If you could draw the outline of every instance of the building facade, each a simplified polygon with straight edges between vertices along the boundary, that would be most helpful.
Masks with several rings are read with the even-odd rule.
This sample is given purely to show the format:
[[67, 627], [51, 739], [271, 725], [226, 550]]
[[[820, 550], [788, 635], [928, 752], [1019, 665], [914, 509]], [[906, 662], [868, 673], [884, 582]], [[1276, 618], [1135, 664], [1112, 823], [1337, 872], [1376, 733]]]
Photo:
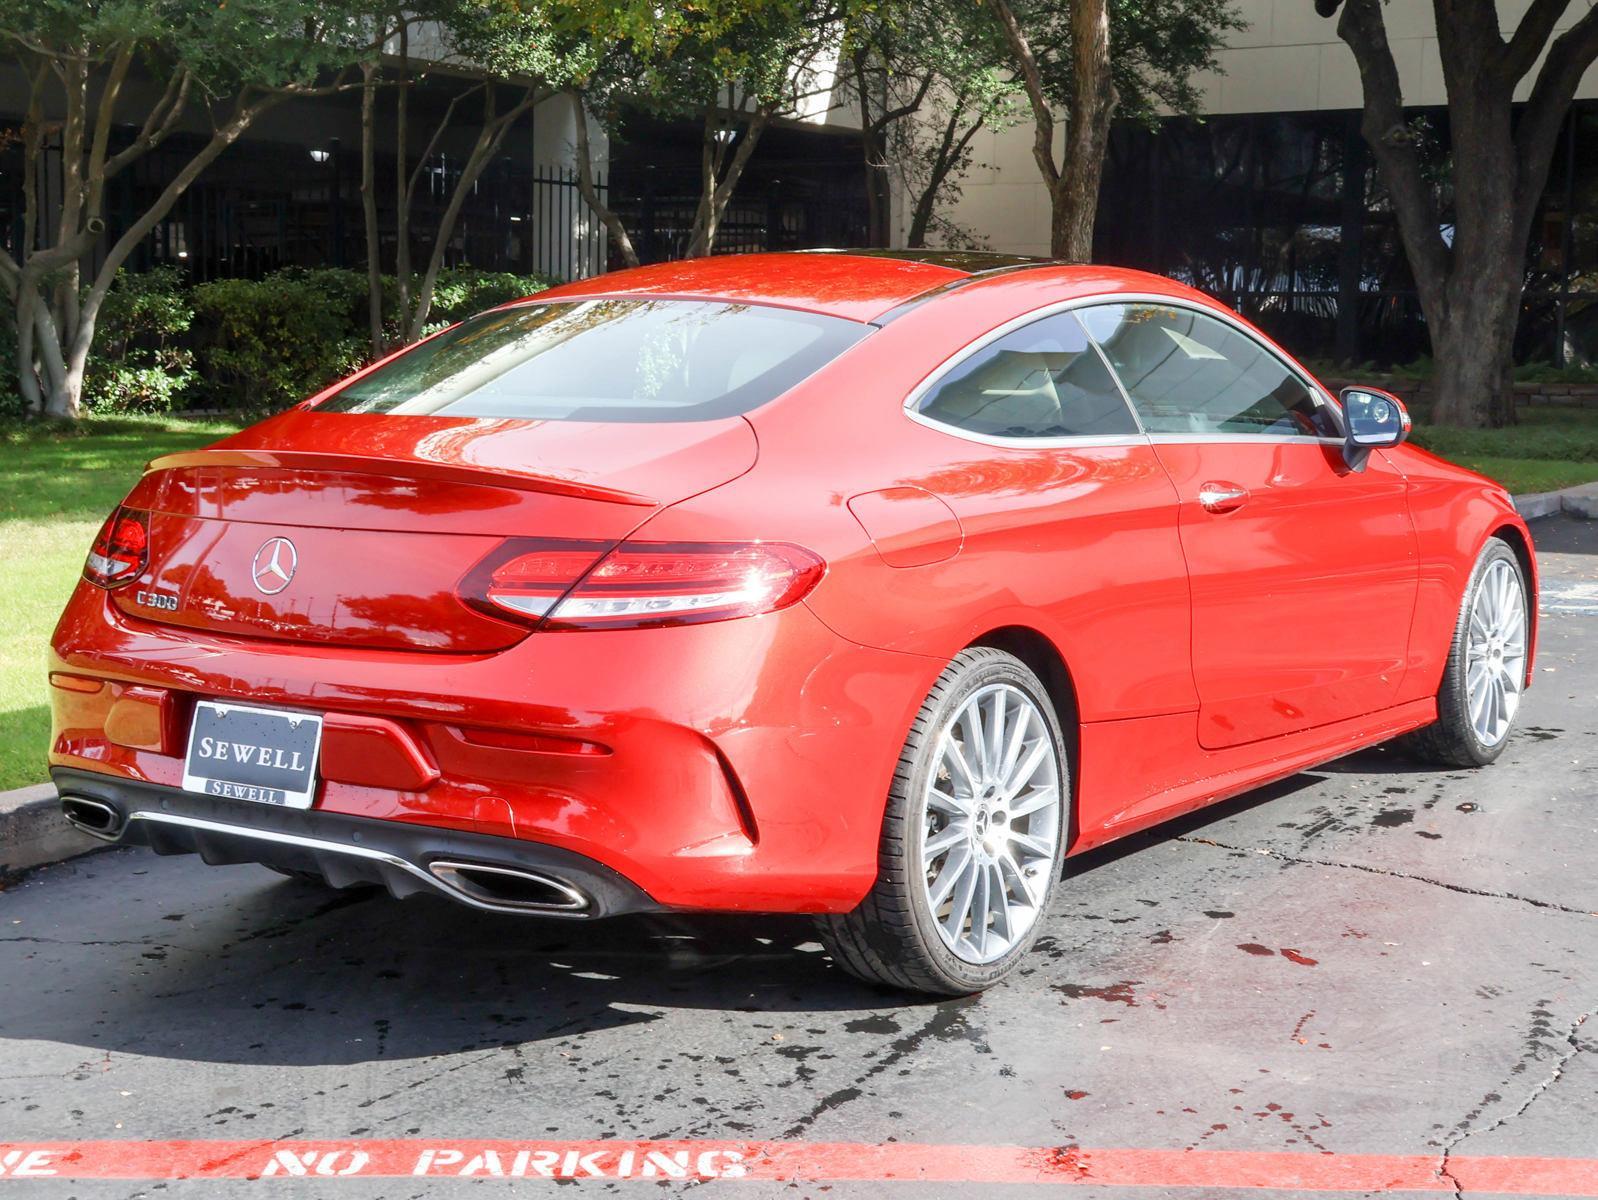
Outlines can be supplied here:
[[[361, 193], [361, 118], [358, 92], [288, 102], [262, 116], [193, 183], [128, 264], [131, 270], [171, 264], [196, 281], [227, 277], [256, 277], [284, 267], [361, 267], [366, 260], [366, 232]], [[575, 112], [565, 95], [539, 104], [508, 133], [498, 155], [472, 187], [446, 246], [445, 264], [571, 280], [621, 264], [578, 190], [574, 158]], [[864, 177], [849, 110], [820, 96], [802, 118], [773, 123], [753, 155], [721, 229], [719, 252], [862, 244], [866, 235]], [[601, 196], [622, 215], [645, 262], [680, 256], [699, 190], [699, 127], [639, 118], [625, 122], [614, 143], [595, 125], [589, 131]], [[419, 62], [410, 92], [405, 174], [420, 168], [411, 217], [411, 260], [419, 270], [433, 250], [433, 236], [477, 135], [477, 98], [464, 98], [436, 143], [432, 136], [454, 101], [481, 82], [456, 65]], [[199, 114], [108, 185], [107, 238], [114, 238], [189, 159], [208, 134]], [[17, 66], [0, 63], [0, 245], [19, 254], [24, 225], [22, 146], [14, 135], [28, 106], [26, 88]], [[399, 162], [394, 143], [394, 88], [384, 88], [377, 97], [375, 159], [379, 238], [385, 270], [394, 260]], [[38, 179], [41, 216], [49, 217], [61, 182], [60, 154], [47, 151]], [[131, 122], [112, 138], [132, 139], [137, 95], [126, 106]], [[154, 82], [134, 78], [127, 90], [151, 92]]]
[[[1360, 81], [1352, 51], [1336, 36], [1335, 21], [1318, 17], [1310, 0], [1234, 0], [1246, 24], [1219, 53], [1219, 70], [1201, 77], [1202, 119], [1170, 117], [1151, 130], [1122, 122], [1112, 135], [1095, 241], [1096, 259], [1177, 276], [1226, 299], [1307, 355], [1349, 362], [1407, 363], [1429, 352], [1414, 287], [1379, 178], [1359, 131]], [[1527, 258], [1528, 293], [1517, 348], [1517, 359], [1586, 366], [1598, 363], [1598, 80], [1596, 69], [1583, 81], [1550, 176]], [[1032, 157], [1032, 126], [1028, 121], [979, 138], [973, 168], [949, 217], [983, 245], [1019, 253], [1048, 254], [1049, 206]], [[1426, 0], [1391, 0], [1383, 9], [1406, 104], [1422, 120], [1426, 152], [1441, 165], [1448, 152], [1448, 124], [1433, 5]], [[1518, 22], [1530, 0], [1498, 0], [1507, 34]], [[1566, 26], [1585, 13], [1586, 6], [1570, 6]]]
[[[1118, 124], [1111, 137], [1095, 243], [1096, 259], [1180, 277], [1230, 302], [1308, 356], [1351, 363], [1406, 364], [1429, 352], [1425, 328], [1389, 206], [1359, 129], [1360, 82], [1352, 54], [1309, 0], [1233, 0], [1245, 24], [1218, 53], [1218, 69], [1198, 79], [1203, 116]], [[129, 265], [178, 265], [193, 279], [259, 275], [284, 266], [362, 266], [366, 255], [358, 94], [289, 103], [267, 115], [200, 177]], [[621, 265], [575, 186], [573, 106], [555, 96], [524, 117], [472, 190], [445, 249], [445, 264], [574, 279]], [[719, 231], [717, 252], [865, 245], [870, 237], [857, 115], [840, 88], [817, 90], [801, 117], [773, 123], [752, 158]], [[1516, 350], [1521, 361], [1598, 367], [1598, 70], [1586, 78], [1564, 131], [1527, 255], [1527, 297]], [[683, 252], [700, 188], [698, 128], [639, 116], [622, 123], [613, 142], [591, 129], [607, 203], [621, 215], [644, 262], [674, 258]], [[978, 135], [960, 196], [940, 214], [977, 246], [1019, 254], [1048, 254], [1049, 200], [1032, 158], [1030, 120]], [[1448, 124], [1433, 7], [1427, 0], [1390, 0], [1383, 8], [1407, 104], [1420, 120], [1425, 150], [1441, 167], [1448, 153]], [[475, 136], [472, 104], [464, 104], [422, 165], [412, 224], [412, 262], [426, 263], [437, 221]], [[21, 149], [5, 132], [19, 123], [27, 99], [15, 66], [0, 65], [0, 242], [15, 250], [22, 234]], [[109, 196], [111, 235], [160, 188], [202, 133], [196, 125], [113, 181]], [[478, 82], [467, 70], [434, 65], [413, 87], [406, 171], [416, 167], [450, 102]], [[379, 238], [385, 264], [392, 262], [396, 236], [392, 93], [379, 98], [376, 166]], [[1530, 0], [1498, 0], [1506, 29], [1518, 22]], [[904, 195], [896, 195], [895, 243], [904, 244], [908, 219]], [[39, 188], [59, 187], [59, 164], [39, 174]]]

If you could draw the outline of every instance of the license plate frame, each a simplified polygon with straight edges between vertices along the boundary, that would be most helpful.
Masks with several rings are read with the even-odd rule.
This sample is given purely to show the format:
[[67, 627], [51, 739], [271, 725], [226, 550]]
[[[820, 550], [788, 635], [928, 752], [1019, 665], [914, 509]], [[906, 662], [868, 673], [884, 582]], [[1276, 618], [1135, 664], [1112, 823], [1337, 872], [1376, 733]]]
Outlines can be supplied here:
[[201, 795], [305, 810], [312, 806], [317, 783], [323, 721], [321, 714], [227, 702], [200, 700], [194, 706], [184, 758], [182, 789]]

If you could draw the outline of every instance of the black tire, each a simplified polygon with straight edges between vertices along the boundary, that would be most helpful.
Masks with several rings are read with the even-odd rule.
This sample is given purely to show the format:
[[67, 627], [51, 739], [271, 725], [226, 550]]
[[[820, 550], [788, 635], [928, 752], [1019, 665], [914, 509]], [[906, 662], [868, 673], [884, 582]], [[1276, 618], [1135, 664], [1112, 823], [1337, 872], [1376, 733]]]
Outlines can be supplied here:
[[1466, 658], [1469, 615], [1487, 570], [1494, 562], [1505, 561], [1512, 569], [1527, 605], [1528, 638], [1532, 616], [1524, 571], [1517, 555], [1501, 538], [1489, 538], [1475, 564], [1462, 599], [1437, 700], [1438, 721], [1403, 738], [1399, 747], [1419, 761], [1449, 767], [1481, 767], [1497, 759], [1513, 735], [1513, 729], [1494, 745], [1487, 745], [1478, 737], [1470, 719], [1466, 679]]
[[[1069, 764], [1057, 714], [1043, 684], [1025, 664], [1010, 654], [988, 647], [972, 647], [956, 657], [935, 683], [912, 725], [892, 780], [879, 847], [879, 874], [873, 889], [851, 913], [818, 917], [819, 935], [838, 967], [869, 984], [937, 995], [966, 995], [989, 987], [1011, 972], [1031, 947], [1043, 924], [1060, 877], [1063, 852], [1069, 830]], [[929, 773], [935, 769], [939, 733], [973, 691], [1001, 681], [1022, 690], [1039, 707], [1052, 740], [1058, 769], [1059, 822], [1054, 857], [1047, 874], [1047, 887], [1032, 926], [1007, 953], [990, 963], [975, 965], [957, 956], [944, 944], [935, 927], [919, 865], [919, 831], [912, 823], [923, 821], [922, 800]]]

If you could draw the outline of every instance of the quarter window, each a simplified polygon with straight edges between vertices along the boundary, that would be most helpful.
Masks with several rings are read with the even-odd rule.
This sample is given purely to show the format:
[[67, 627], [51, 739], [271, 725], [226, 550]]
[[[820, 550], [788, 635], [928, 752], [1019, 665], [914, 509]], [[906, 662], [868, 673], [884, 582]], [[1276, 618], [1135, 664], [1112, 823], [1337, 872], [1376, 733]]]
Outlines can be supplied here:
[[955, 366], [921, 398], [916, 411], [939, 422], [979, 435], [1022, 438], [1050, 438], [1080, 436], [1118, 436], [1138, 433], [1135, 421], [1105, 364], [1074, 315], [1064, 312], [1033, 322], [994, 341]]
[[1317, 437], [1337, 436], [1337, 430], [1319, 398], [1277, 355], [1255, 339], [1228, 324], [1184, 307], [1136, 303], [1095, 306], [1081, 311], [1082, 320], [1119, 375], [1147, 432], [1154, 434], [1227, 434]]

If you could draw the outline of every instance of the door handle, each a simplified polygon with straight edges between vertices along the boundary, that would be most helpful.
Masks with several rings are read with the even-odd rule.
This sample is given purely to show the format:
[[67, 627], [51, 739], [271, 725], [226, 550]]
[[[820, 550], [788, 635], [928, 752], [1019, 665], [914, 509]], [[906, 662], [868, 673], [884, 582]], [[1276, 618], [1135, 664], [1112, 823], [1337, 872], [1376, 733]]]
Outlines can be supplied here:
[[1231, 512], [1243, 506], [1249, 498], [1249, 491], [1240, 485], [1222, 481], [1211, 481], [1201, 485], [1198, 494], [1198, 503], [1209, 512], [1219, 514]]

